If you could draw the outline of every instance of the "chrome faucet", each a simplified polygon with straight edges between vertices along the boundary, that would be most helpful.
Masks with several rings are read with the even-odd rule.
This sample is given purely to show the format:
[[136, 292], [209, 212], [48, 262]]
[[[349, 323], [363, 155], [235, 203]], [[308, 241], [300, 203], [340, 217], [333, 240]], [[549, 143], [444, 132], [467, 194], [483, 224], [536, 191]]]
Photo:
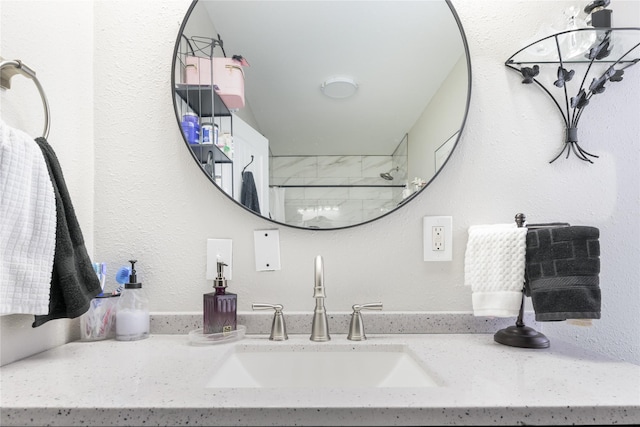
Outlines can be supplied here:
[[288, 335], [287, 335], [285, 322], [282, 310], [283, 310], [283, 306], [279, 304], [257, 303], [252, 303], [252, 310], [269, 309], [275, 309], [274, 317], [272, 323], [271, 333], [269, 339], [273, 341], [283, 341], [288, 340]]
[[310, 340], [320, 342], [330, 341], [326, 311], [324, 305], [325, 293], [323, 267], [323, 260], [322, 256], [316, 256], [315, 260], [314, 295], [316, 302], [314, 313]]
[[357, 341], [367, 340], [365, 333], [363, 321], [362, 316], [360, 312], [362, 309], [377, 310], [382, 310], [383, 306], [381, 302], [375, 302], [377, 303], [358, 304], [352, 305], [353, 311], [349, 328], [349, 332], [347, 338], [348, 340]]

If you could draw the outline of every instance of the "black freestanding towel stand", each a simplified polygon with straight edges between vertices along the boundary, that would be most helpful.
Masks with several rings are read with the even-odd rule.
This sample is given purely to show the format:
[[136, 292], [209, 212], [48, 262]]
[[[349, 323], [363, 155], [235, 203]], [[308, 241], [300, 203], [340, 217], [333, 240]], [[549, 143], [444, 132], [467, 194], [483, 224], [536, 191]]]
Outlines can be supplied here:
[[[494, 334], [494, 340], [501, 344], [515, 347], [539, 349], [550, 347], [549, 339], [543, 334], [530, 327], [526, 326], [523, 322], [525, 294], [523, 285], [522, 300], [518, 316], [516, 320], [516, 324], [500, 330]], [[550, 223], [546, 224], [535, 224], [527, 225], [527, 228], [544, 228], [565, 227], [570, 225], [567, 223]], [[526, 217], [522, 212], [515, 215], [515, 221], [518, 227], [524, 227], [526, 222]]]

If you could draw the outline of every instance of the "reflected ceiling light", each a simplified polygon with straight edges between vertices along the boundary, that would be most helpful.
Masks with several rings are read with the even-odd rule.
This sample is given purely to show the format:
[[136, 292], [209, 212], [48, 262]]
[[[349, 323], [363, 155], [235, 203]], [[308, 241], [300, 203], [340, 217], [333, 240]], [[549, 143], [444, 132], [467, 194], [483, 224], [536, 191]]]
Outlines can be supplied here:
[[327, 96], [331, 98], [340, 99], [347, 98], [354, 95], [357, 91], [358, 87], [357, 83], [351, 78], [345, 77], [336, 77], [325, 80], [322, 84], [321, 87], [322, 92]]

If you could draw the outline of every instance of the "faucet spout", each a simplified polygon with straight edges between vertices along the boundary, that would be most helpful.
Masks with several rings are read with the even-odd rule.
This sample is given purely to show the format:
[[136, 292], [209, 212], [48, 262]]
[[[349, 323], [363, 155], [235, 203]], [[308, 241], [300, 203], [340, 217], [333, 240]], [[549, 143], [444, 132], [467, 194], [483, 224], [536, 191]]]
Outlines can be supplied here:
[[323, 259], [320, 255], [315, 258], [314, 291], [313, 297], [316, 299], [316, 306], [315, 306], [310, 340], [320, 342], [324, 342], [330, 340], [326, 310], [324, 304], [324, 300], [326, 296], [324, 284]]
[[322, 256], [316, 256], [315, 260], [314, 269], [314, 293], [313, 298], [325, 298], [324, 277], [323, 260]]

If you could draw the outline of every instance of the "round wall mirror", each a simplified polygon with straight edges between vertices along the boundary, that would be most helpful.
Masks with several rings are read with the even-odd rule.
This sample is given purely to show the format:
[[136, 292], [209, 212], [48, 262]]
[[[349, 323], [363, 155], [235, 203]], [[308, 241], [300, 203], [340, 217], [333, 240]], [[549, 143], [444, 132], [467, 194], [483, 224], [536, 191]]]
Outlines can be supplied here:
[[172, 84], [177, 121], [196, 164], [218, 189], [239, 205], [274, 222], [298, 228], [337, 229], [370, 222], [402, 207], [433, 181], [452, 153], [466, 120], [471, 88], [471, 67], [464, 31], [451, 3], [447, 0], [401, 1], [249, 1], [197, 0], [189, 7], [174, 48]]

